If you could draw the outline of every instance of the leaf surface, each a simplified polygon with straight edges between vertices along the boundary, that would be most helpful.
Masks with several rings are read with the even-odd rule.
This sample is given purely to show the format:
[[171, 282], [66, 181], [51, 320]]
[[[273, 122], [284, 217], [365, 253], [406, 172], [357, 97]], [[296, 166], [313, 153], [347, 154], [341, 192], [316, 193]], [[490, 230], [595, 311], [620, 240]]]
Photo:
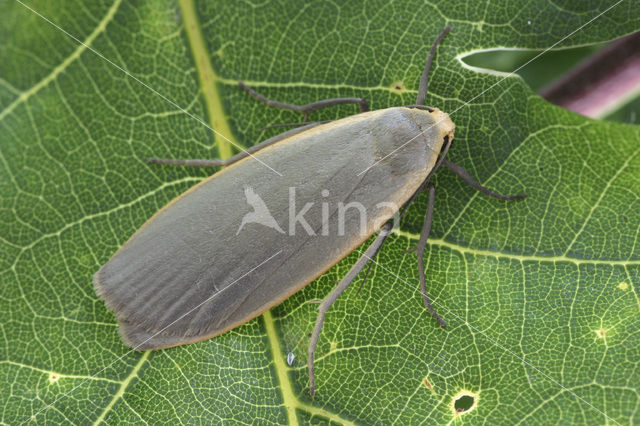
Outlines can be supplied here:
[[[633, 1], [435, 2], [289, 2], [119, 1], [109, 2], [37, 2], [0, 4], [0, 91], [0, 345], [1, 420], [6, 423], [36, 422], [259, 423], [444, 423], [464, 420], [476, 423], [633, 423], [639, 421], [640, 357], [640, 131], [638, 127], [590, 120], [550, 105], [533, 93], [519, 78], [482, 73], [464, 66], [459, 57], [476, 50], [503, 46], [544, 49], [567, 37], [554, 48], [600, 43], [640, 29], [640, 13]], [[357, 251], [309, 286], [261, 317], [210, 341], [156, 352], [132, 353], [120, 342], [114, 317], [92, 291], [91, 276], [158, 209], [208, 175], [208, 170], [148, 165], [147, 157], [198, 158], [227, 157], [278, 132], [258, 130], [270, 124], [300, 121], [300, 115], [259, 105], [236, 86], [241, 80], [270, 98], [298, 104], [339, 96], [366, 97], [374, 109], [413, 103], [424, 59], [433, 39], [448, 24], [453, 28], [439, 49], [430, 78], [428, 103], [450, 112], [458, 130], [449, 156], [485, 185], [504, 194], [527, 192], [525, 202], [505, 203], [481, 196], [445, 170], [438, 173], [434, 227], [426, 254], [428, 286], [434, 305], [450, 326], [441, 330], [421, 304], [415, 255], [405, 252], [417, 243], [427, 199], [421, 196], [381, 253], [361, 294], [354, 284], [329, 311], [317, 351], [317, 396], [309, 399], [305, 353], [317, 306], [306, 301], [324, 297], [358, 257]], [[312, 119], [336, 119], [356, 112], [352, 105], [314, 113]], [[453, 400], [466, 393], [473, 395], [476, 403], [464, 413], [456, 413]], [[224, 136], [214, 135], [203, 122]]]

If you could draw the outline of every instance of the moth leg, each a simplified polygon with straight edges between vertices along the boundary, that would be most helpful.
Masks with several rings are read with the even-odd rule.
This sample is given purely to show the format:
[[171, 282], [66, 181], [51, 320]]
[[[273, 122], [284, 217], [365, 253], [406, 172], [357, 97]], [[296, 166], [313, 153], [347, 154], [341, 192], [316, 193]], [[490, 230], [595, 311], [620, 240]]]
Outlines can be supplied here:
[[331, 292], [322, 302], [318, 308], [318, 314], [308, 347], [308, 368], [310, 383], [310, 394], [313, 398], [315, 391], [314, 360], [314, 354], [318, 339], [322, 328], [326, 313], [331, 306], [373, 257], [384, 242], [391, 232], [392, 224], [388, 221], [381, 229], [378, 236], [359, 259]]
[[262, 131], [274, 128], [285, 127], [298, 127], [307, 125], [312, 124], [323, 124], [333, 121], [331, 120], [324, 120], [326, 121], [308, 122], [286, 123], [282, 123], [270, 125], [259, 129], [261, 131]]
[[302, 126], [282, 133], [272, 138], [266, 140], [243, 151], [238, 153], [231, 157], [225, 160], [217, 159], [173, 159], [151, 158], [147, 159], [150, 163], [174, 165], [192, 166], [201, 167], [213, 167], [228, 166], [263, 149], [264, 148], [296, 134], [305, 131], [324, 122], [315, 122], [313, 123], [306, 123]]
[[172, 159], [158, 158], [152, 157], [148, 159], [149, 163], [161, 164], [168, 165], [177, 165], [199, 167], [213, 167], [226, 166], [228, 161], [217, 159]]
[[368, 266], [364, 276], [362, 282], [355, 295], [355, 297], [357, 297], [364, 286], [365, 283], [371, 271], [372, 267], [375, 262], [375, 259], [377, 255], [380, 251], [383, 245], [384, 244], [380, 244], [369, 260], [368, 262]]
[[509, 201], [522, 199], [526, 198], [526, 194], [519, 194], [511, 196], [506, 196], [495, 193], [483, 186], [472, 178], [466, 170], [459, 166], [445, 159], [442, 164], [452, 171], [468, 184], [486, 195], [500, 200]]
[[420, 79], [419, 88], [416, 103], [419, 107], [421, 104], [423, 107], [428, 89], [428, 76], [430, 69], [432, 63], [436, 53], [437, 46], [446, 35], [450, 32], [451, 28], [447, 26], [436, 39], [433, 44], [427, 57], [425, 67]]
[[358, 104], [361, 112], [365, 112], [369, 110], [368, 102], [365, 99], [352, 97], [336, 98], [321, 100], [303, 105], [297, 105], [271, 100], [258, 93], [241, 82], [237, 84], [250, 95], [257, 100], [264, 103], [268, 106], [291, 110], [304, 114], [304, 121], [305, 123], [310, 113], [331, 106], [345, 104]]
[[435, 196], [435, 187], [433, 184], [429, 183], [427, 187], [428, 191], [428, 203], [427, 210], [423, 227], [421, 231], [419, 242], [415, 248], [418, 262], [418, 268], [420, 283], [420, 289], [423, 296], [424, 304], [431, 314], [439, 323], [443, 327], [447, 326], [445, 322], [436, 312], [430, 302], [426, 288], [424, 259], [424, 253], [427, 241], [430, 234], [432, 224]]
[[363, 279], [360, 286], [357, 291], [355, 295], [355, 297], [357, 297], [364, 286], [365, 283], [368, 277], [374, 263], [375, 256], [377, 255], [377, 251], [368, 264], [368, 266]]

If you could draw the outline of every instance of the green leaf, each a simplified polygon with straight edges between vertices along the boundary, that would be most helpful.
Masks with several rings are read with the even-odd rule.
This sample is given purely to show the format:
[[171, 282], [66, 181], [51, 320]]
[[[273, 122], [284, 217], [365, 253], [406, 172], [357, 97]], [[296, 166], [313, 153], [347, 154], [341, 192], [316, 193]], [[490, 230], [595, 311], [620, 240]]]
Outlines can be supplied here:
[[[640, 28], [640, 11], [634, 1], [477, 1], [281, 2], [125, 1], [106, 2], [27, 2], [2, 2], [0, 18], [0, 296], [0, 350], [1, 422], [105, 422], [384, 423], [637, 423], [640, 419], [640, 297], [640, 131], [637, 127], [587, 119], [545, 103], [518, 78], [486, 74], [465, 67], [458, 58], [472, 51], [502, 46], [543, 49], [570, 35], [555, 48], [604, 42]], [[481, 196], [445, 170], [438, 173], [434, 228], [426, 255], [428, 288], [436, 309], [450, 324], [440, 329], [421, 304], [415, 255], [404, 252], [415, 245], [424, 215], [424, 196], [411, 207], [406, 222], [383, 249], [361, 294], [351, 287], [329, 311], [317, 351], [317, 396], [309, 399], [305, 350], [318, 306], [304, 302], [325, 296], [358, 256], [357, 251], [319, 279], [265, 315], [219, 337], [201, 343], [155, 352], [133, 353], [120, 342], [114, 317], [94, 293], [90, 277], [157, 210], [210, 173], [206, 170], [148, 165], [147, 157], [201, 158], [231, 155], [239, 149], [175, 106], [181, 107], [245, 148], [279, 131], [259, 131], [264, 125], [301, 120], [299, 115], [257, 104], [235, 85], [240, 80], [277, 100], [298, 104], [338, 96], [364, 96], [375, 109], [413, 103], [426, 52], [435, 37], [448, 23], [453, 28], [439, 49], [432, 73], [428, 103], [451, 113], [458, 130], [449, 157], [489, 187], [502, 193], [528, 193], [526, 201], [505, 203]], [[314, 119], [334, 119], [356, 112], [352, 105], [312, 114]], [[475, 397], [456, 402], [467, 410], [456, 414], [453, 400], [466, 392]], [[81, 45], [36, 14], [34, 10], [81, 41]], [[296, 355], [291, 366], [285, 361], [288, 353]]]

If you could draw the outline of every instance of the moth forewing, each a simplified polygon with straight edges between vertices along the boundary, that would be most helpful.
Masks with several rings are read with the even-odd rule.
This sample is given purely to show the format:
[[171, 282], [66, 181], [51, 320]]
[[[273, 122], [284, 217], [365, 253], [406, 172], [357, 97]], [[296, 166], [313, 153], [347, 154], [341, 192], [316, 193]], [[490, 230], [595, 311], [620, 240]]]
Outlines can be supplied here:
[[[443, 112], [398, 107], [363, 113], [311, 128], [257, 151], [254, 156], [280, 171], [283, 176], [266, 176], [251, 157], [244, 158], [192, 188], [154, 216], [99, 270], [94, 279], [96, 290], [119, 320], [124, 341], [135, 349], [157, 349], [207, 339], [248, 321], [299, 290], [343, 258], [373, 234], [394, 212], [388, 208], [377, 208], [382, 203], [402, 206], [425, 180], [436, 160], [446, 135], [452, 137], [454, 125]], [[253, 212], [247, 196], [247, 188], [262, 199], [278, 227], [247, 223], [240, 229], [242, 217]], [[328, 222], [320, 208], [310, 208], [303, 217], [308, 227], [291, 221], [291, 188], [295, 188], [294, 211], [309, 203], [323, 202], [329, 206]], [[346, 210], [344, 215], [337, 215], [338, 209], [349, 203], [359, 203], [367, 213], [364, 230], [359, 212]], [[322, 236], [323, 226], [332, 231]], [[357, 173], [368, 168], [367, 172], [356, 178]], [[271, 261], [260, 263], [277, 253]], [[337, 233], [340, 224], [344, 233]]]

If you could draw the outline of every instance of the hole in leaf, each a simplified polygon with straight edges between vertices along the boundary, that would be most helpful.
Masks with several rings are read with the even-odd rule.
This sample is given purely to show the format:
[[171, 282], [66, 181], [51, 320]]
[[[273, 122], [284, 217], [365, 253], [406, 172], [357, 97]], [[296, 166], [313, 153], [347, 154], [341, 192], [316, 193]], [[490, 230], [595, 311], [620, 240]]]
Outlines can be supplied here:
[[640, 85], [640, 76], [637, 72], [638, 62], [640, 58], [640, 31], [605, 44], [601, 44], [548, 51], [540, 51], [509, 48], [502, 48], [478, 50], [459, 56], [459, 60], [467, 67], [475, 71], [504, 76], [516, 73], [535, 91], [550, 102], [588, 117], [631, 123], [635, 123], [640, 100], [636, 93]]
[[505, 73], [517, 72], [533, 90], [538, 91], [558, 76], [567, 71], [603, 46], [599, 45], [547, 52], [538, 57], [541, 52], [537, 50], [499, 48], [475, 52], [460, 58], [463, 63], [479, 71]]
[[466, 394], [461, 396], [454, 400], [454, 408], [457, 413], [465, 413], [471, 410], [475, 402], [475, 397]]
[[399, 94], [403, 93], [406, 89], [403, 82], [401, 81], [396, 81], [390, 86], [393, 91]]

